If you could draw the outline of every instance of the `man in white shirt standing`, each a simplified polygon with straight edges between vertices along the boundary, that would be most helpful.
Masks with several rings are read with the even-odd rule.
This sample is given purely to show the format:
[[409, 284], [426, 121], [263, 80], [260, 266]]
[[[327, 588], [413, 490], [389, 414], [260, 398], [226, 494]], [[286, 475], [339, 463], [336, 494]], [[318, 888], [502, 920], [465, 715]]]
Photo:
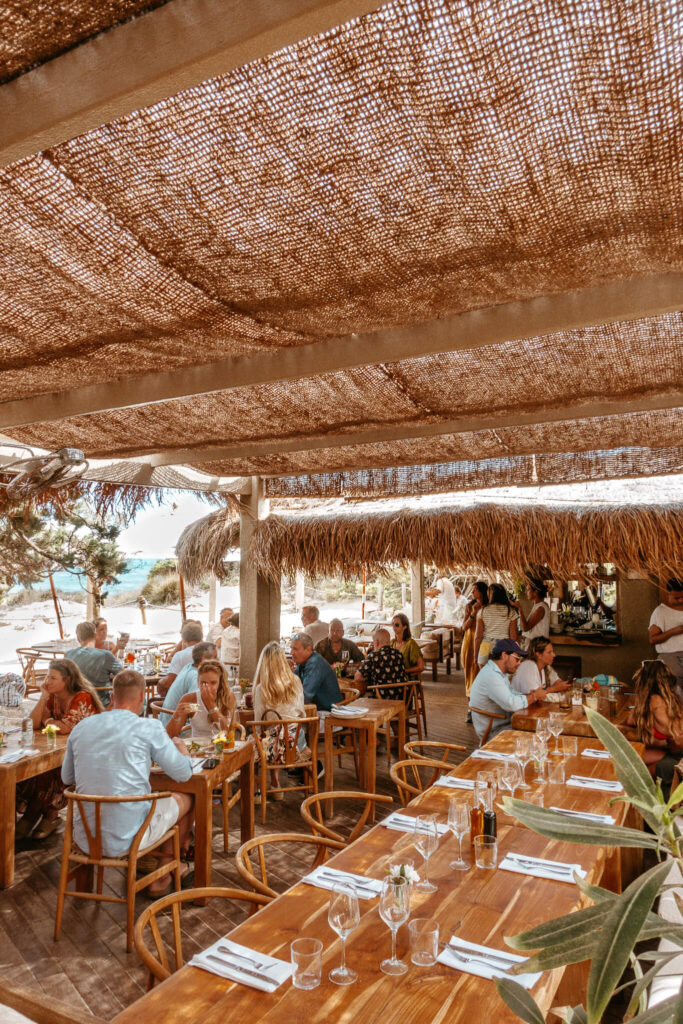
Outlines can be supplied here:
[[669, 579], [666, 585], [665, 600], [656, 607], [652, 614], [649, 625], [649, 641], [655, 647], [659, 660], [663, 661], [676, 677], [679, 684], [683, 684], [683, 579]]
[[222, 632], [228, 625], [230, 618], [233, 614], [233, 608], [226, 607], [220, 610], [219, 621], [210, 625], [206, 638], [207, 641], [215, 643], [220, 647], [218, 642]]
[[303, 606], [301, 612], [301, 619], [305, 632], [311, 639], [314, 647], [319, 642], [329, 635], [329, 624], [320, 620], [319, 615], [319, 609], [315, 606], [310, 606]]

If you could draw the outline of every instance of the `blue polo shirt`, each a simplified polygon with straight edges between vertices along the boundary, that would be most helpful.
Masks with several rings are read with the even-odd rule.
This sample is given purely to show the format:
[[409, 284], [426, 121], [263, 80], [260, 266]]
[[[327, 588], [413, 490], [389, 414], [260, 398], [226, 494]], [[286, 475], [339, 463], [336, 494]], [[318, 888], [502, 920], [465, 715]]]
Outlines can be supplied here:
[[[470, 708], [478, 708], [483, 711], [490, 711], [496, 713], [506, 713], [506, 719], [494, 719], [489, 739], [502, 730], [510, 727], [510, 720], [513, 713], [528, 706], [527, 696], [513, 690], [509, 678], [500, 668], [496, 662], [491, 659], [481, 669], [475, 679], [470, 693], [469, 704]], [[490, 720], [484, 716], [476, 714], [473, 710], [472, 717], [474, 727], [480, 741]]]
[[342, 699], [342, 695], [335, 672], [330, 665], [321, 655], [314, 651], [304, 663], [295, 667], [294, 672], [302, 681], [305, 703], [315, 703], [319, 710], [329, 711], [333, 703]]

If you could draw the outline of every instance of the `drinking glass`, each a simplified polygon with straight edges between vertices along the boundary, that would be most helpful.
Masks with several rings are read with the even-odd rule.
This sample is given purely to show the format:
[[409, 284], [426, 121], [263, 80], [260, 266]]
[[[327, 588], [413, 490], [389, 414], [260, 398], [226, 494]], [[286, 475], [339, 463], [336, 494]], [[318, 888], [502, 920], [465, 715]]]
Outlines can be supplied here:
[[388, 878], [383, 881], [379, 904], [379, 912], [380, 916], [390, 929], [392, 936], [392, 953], [391, 958], [383, 960], [380, 965], [382, 972], [389, 975], [402, 975], [408, 970], [407, 964], [396, 958], [396, 934], [399, 927], [408, 919], [410, 910], [410, 888], [404, 878]]
[[499, 782], [502, 787], [509, 790], [511, 797], [514, 797], [514, 790], [519, 787], [521, 780], [521, 773], [519, 765], [516, 761], [508, 761], [502, 767], [499, 776]]
[[559, 784], [564, 785], [565, 781], [565, 765], [563, 760], [558, 761], [553, 761], [548, 763], [548, 781], [552, 784]]
[[521, 775], [521, 782], [519, 788], [526, 791], [530, 788], [525, 779], [525, 771], [527, 764], [533, 759], [533, 753], [531, 743], [531, 736], [518, 736], [515, 742], [515, 757], [520, 767]]
[[412, 963], [418, 966], [433, 966], [436, 962], [438, 954], [439, 926], [435, 920], [426, 918], [416, 918], [411, 921], [409, 925], [411, 957]]
[[435, 815], [421, 815], [416, 818], [415, 829], [415, 846], [424, 859], [425, 867], [425, 874], [423, 880], [415, 884], [415, 888], [421, 892], [436, 892], [438, 887], [429, 881], [428, 872], [429, 859], [438, 846], [438, 838], [437, 820]]
[[346, 664], [349, 660], [349, 651], [345, 649], [342, 649], [341, 654], [341, 659], [342, 663]]
[[555, 747], [554, 754], [561, 757], [561, 753], [559, 745], [559, 737], [562, 732], [564, 724], [563, 715], [558, 712], [551, 712], [549, 715], [549, 726], [551, 734], [555, 737]]
[[551, 735], [550, 723], [547, 717], [542, 717], [537, 720], [536, 735], [540, 736], [545, 739], [547, 745]]
[[572, 685], [571, 705], [573, 709], [582, 706], [583, 702], [583, 690], [582, 681], [576, 679]]
[[494, 771], [487, 770], [477, 771], [476, 780], [475, 780], [477, 784], [483, 787], [489, 787], [491, 790], [491, 798], [492, 804], [495, 802], [497, 786], [497, 779]]
[[542, 781], [545, 777], [545, 766], [547, 758], [547, 743], [544, 737], [537, 734], [532, 737], [532, 753], [537, 779]]
[[320, 984], [322, 971], [322, 950], [323, 946], [320, 940], [312, 938], [302, 938], [292, 941], [290, 948], [290, 955], [293, 968], [292, 983], [294, 987], [307, 990], [313, 989]]
[[576, 736], [568, 736], [564, 735], [562, 739], [563, 752], [565, 757], [576, 756], [578, 748]]
[[357, 980], [357, 973], [346, 966], [345, 959], [345, 945], [347, 936], [358, 926], [360, 919], [359, 907], [357, 894], [351, 886], [345, 885], [337, 885], [331, 895], [328, 913], [328, 921], [331, 927], [339, 936], [341, 940], [341, 965], [330, 972], [328, 977], [334, 983], [340, 985], [349, 985]]
[[479, 835], [474, 838], [475, 863], [478, 868], [489, 869], [495, 869], [497, 862], [497, 841], [496, 837], [489, 835]]
[[466, 870], [469, 866], [462, 856], [462, 838], [469, 829], [470, 825], [470, 805], [457, 798], [452, 798], [449, 803], [448, 822], [449, 827], [454, 836], [458, 839], [459, 843], [458, 859], [450, 863], [448, 867], [458, 870]]

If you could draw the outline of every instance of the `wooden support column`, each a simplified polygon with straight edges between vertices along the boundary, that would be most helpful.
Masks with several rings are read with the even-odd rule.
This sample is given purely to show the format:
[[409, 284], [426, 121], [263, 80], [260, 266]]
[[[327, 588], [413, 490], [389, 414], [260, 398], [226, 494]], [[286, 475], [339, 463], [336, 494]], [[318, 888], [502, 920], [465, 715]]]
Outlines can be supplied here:
[[215, 623], [217, 619], [218, 579], [214, 573], [211, 573], [209, 579], [209, 624]]
[[99, 606], [96, 600], [95, 591], [93, 584], [90, 577], [86, 577], [86, 619], [89, 621], [93, 621], [99, 614]]
[[416, 623], [423, 623], [425, 616], [424, 577], [424, 567], [422, 562], [411, 561], [410, 565], [411, 575], [411, 606], [413, 630], [414, 635], [419, 638], [421, 631], [421, 626], [417, 627]]
[[301, 570], [297, 570], [295, 576], [295, 610], [300, 613], [305, 603], [305, 573]]
[[269, 510], [269, 503], [264, 497], [263, 479], [254, 476], [250, 494], [240, 496], [242, 510], [240, 517], [240, 677], [253, 678], [260, 653], [265, 644], [280, 637], [280, 581], [273, 583], [257, 573], [249, 557], [249, 548], [258, 520], [267, 517]]

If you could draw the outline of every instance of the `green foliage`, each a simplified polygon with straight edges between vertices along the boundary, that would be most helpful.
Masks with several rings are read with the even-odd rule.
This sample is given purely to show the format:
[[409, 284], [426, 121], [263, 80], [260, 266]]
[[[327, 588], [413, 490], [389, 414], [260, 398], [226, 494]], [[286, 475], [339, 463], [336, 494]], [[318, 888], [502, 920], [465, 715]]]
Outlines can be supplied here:
[[180, 599], [180, 590], [176, 559], [162, 559], [156, 561], [149, 570], [146, 582], [142, 589], [141, 594], [151, 605], [173, 605], [178, 603]]
[[147, 582], [148, 582], [159, 576], [167, 576], [170, 574], [177, 574], [177, 563], [175, 559], [171, 558], [157, 560], [150, 568], [147, 575]]
[[[630, 1012], [640, 1011], [632, 1018], [633, 1024], [672, 1024], [683, 1020], [683, 994], [646, 1011], [645, 1007], [646, 987], [672, 957], [637, 951], [639, 942], [665, 937], [683, 950], [683, 925], [675, 925], [651, 910], [665, 883], [674, 859], [683, 868], [683, 838], [678, 822], [683, 784], [665, 801], [660, 787], [655, 785], [639, 757], [617, 728], [598, 713], [586, 710], [591, 727], [613, 757], [616, 773], [624, 788], [627, 801], [636, 806], [653, 830], [653, 835], [624, 827], [608, 828], [506, 797], [503, 802], [507, 811], [537, 833], [553, 839], [590, 845], [652, 848], [660, 862], [639, 877], [620, 895], [576, 879], [581, 890], [594, 904], [567, 916], [545, 923], [507, 940], [509, 945], [520, 951], [535, 951], [531, 957], [511, 970], [510, 974], [551, 969], [591, 958], [586, 1006], [569, 1009], [565, 1018], [568, 1024], [599, 1024], [629, 962], [634, 966], [634, 978], [621, 987], [632, 987]], [[537, 1024], [545, 1018], [529, 993], [509, 977], [496, 982], [502, 999], [523, 1020]], [[654, 964], [644, 972], [642, 964], [654, 960]]]

